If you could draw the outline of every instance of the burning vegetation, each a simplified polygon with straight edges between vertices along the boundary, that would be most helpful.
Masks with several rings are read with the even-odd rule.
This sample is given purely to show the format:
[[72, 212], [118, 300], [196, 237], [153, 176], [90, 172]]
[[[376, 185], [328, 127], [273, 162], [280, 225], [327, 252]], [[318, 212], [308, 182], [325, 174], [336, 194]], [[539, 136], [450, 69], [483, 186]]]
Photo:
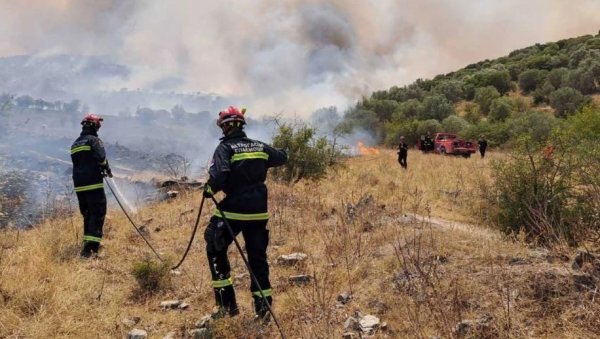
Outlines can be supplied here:
[[377, 155], [380, 153], [378, 149], [373, 147], [367, 147], [362, 141], [358, 141], [357, 143], [358, 153], [361, 155]]

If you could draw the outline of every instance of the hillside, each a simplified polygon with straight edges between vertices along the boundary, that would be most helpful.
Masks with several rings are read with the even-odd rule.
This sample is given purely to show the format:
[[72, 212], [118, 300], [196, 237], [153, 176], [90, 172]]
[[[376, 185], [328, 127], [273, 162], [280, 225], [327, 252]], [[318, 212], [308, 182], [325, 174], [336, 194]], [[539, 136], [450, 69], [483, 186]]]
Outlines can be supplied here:
[[[522, 136], [524, 130], [536, 130], [540, 124], [553, 125], [578, 111], [584, 106], [594, 103], [594, 96], [600, 94], [600, 34], [579, 37], [535, 45], [513, 51], [506, 56], [474, 63], [451, 73], [438, 75], [432, 79], [419, 79], [404, 87], [395, 86], [386, 90], [377, 91], [366, 97], [346, 113], [341, 129], [347, 131], [359, 128], [373, 132], [381, 142], [391, 145], [396, 143], [400, 135], [404, 135], [409, 142], [415, 143], [420, 136], [429, 131], [433, 133], [441, 131], [459, 133], [471, 138], [485, 134], [493, 145], [503, 145]], [[534, 125], [526, 120], [537, 120]]]
[[[408, 171], [401, 171], [391, 150], [382, 150], [379, 155], [351, 158], [321, 182], [302, 182], [292, 187], [270, 182], [271, 237], [269, 251], [274, 292], [274, 309], [288, 338], [320, 338], [359, 337], [359, 331], [343, 325], [358, 311], [378, 317], [383, 324], [372, 333], [379, 338], [444, 338], [459, 337], [482, 338], [588, 338], [600, 336], [600, 305], [595, 297], [598, 275], [597, 267], [586, 264], [582, 269], [572, 268], [577, 252], [559, 247], [550, 250], [530, 248], [517, 238], [508, 239], [483, 225], [469, 225], [486, 216], [487, 207], [481, 204], [481, 192], [489, 188], [490, 160], [503, 159], [504, 155], [492, 152], [486, 160], [444, 157], [409, 151]], [[213, 301], [201, 230], [180, 275], [171, 275], [172, 286], [154, 295], [141, 294], [131, 271], [134, 265], [153, 255], [119, 210], [111, 209], [106, 223], [104, 249], [99, 259], [84, 261], [77, 257], [81, 234], [79, 213], [47, 221], [33, 230], [5, 230], [0, 232], [0, 338], [72, 337], [99, 338], [124, 338], [132, 328], [145, 329], [150, 338], [186, 338], [201, 318], [211, 310]], [[174, 200], [141, 208], [135, 219], [146, 224], [151, 243], [166, 257], [177, 260], [186, 248], [199, 203], [199, 193], [191, 193]], [[230, 254], [241, 310], [241, 316], [221, 320], [209, 326], [218, 338], [278, 337], [273, 323], [262, 330], [252, 322], [248, 278], [239, 255], [232, 246]], [[277, 257], [294, 252], [306, 253], [309, 258], [294, 267], [277, 264]], [[186, 310], [163, 310], [159, 305], [163, 300], [181, 299], [190, 305]], [[309, 283], [301, 285], [290, 284], [288, 277], [305, 273], [313, 277]], [[353, 297], [340, 303], [337, 296], [345, 291]], [[210, 213], [205, 212], [202, 221], [204, 227]]]
[[0, 94], [8, 94], [20, 97], [23, 102], [30, 101], [34, 97], [47, 102], [49, 106], [58, 101], [67, 101], [71, 104], [80, 101], [99, 114], [113, 115], [119, 113], [132, 111], [137, 107], [152, 107], [156, 109], [170, 109], [175, 105], [184, 106], [190, 111], [217, 110], [234, 98], [227, 98], [211, 93], [187, 93], [174, 91], [183, 80], [177, 76], [159, 79], [154, 83], [148, 84], [147, 88], [125, 88], [133, 73], [132, 66], [118, 63], [115, 57], [105, 55], [97, 56], [88, 56], [73, 54], [57, 54], [55, 55], [20, 55], [0, 58]]

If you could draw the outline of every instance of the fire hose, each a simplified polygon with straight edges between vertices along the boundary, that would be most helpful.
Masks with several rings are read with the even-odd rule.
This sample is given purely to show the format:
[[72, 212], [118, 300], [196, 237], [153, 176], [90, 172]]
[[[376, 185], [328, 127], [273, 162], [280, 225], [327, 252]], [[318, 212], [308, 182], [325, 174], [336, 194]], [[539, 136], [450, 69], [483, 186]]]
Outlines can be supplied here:
[[[260, 295], [262, 299], [273, 319], [279, 331], [282, 338], [286, 339], [279, 322], [275, 314], [265, 296], [262, 289], [241, 247], [234, 234], [229, 222], [225, 216], [225, 214], [220, 208], [214, 196], [211, 196], [211, 199], [220, 213], [227, 230], [240, 254], [253, 282], [259, 290]], [[146, 238], [129, 215], [115, 192], [110, 184], [109, 180], [105, 178], [107, 184], [115, 199], [131, 224], [160, 261], [165, 262], [162, 258]], [[175, 265], [172, 269], [178, 268], [183, 262], [187, 256], [193, 242], [199, 222], [205, 199], [203, 196], [192, 234], [184, 255], [177, 265]]]
[[191, 247], [198, 227], [205, 199], [203, 195], [202, 197], [199, 210], [197, 216], [195, 224], [189, 241], [186, 249], [180, 261], [173, 267], [170, 269], [174, 270], [180, 267], [183, 262], [187, 256], [189, 251]]
[[136, 226], [134, 222], [127, 212], [120, 200], [118, 196], [113, 189], [108, 179], [104, 178], [109, 188], [118, 204], [132, 225], [148, 246], [153, 252], [156, 256], [161, 262], [165, 262], [162, 258], [154, 248], [143, 234], [140, 229]]

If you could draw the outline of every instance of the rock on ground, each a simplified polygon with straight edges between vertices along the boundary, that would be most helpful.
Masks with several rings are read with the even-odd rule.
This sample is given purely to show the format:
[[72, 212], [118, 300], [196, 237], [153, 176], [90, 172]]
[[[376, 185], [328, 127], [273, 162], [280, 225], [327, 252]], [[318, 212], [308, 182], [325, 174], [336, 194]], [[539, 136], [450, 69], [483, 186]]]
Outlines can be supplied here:
[[146, 339], [147, 337], [147, 332], [143, 330], [139, 329], [132, 329], [128, 334], [128, 339]]

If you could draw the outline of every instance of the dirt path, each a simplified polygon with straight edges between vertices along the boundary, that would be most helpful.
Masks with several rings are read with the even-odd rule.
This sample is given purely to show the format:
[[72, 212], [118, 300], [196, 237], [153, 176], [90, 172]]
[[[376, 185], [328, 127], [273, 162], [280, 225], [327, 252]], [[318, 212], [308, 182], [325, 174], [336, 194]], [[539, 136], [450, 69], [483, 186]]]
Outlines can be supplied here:
[[434, 226], [450, 230], [454, 230], [467, 233], [480, 237], [491, 240], [497, 240], [501, 239], [501, 234], [497, 231], [484, 227], [486, 226], [458, 222], [439, 218], [416, 215], [417, 219], [422, 222], [430, 222]]

